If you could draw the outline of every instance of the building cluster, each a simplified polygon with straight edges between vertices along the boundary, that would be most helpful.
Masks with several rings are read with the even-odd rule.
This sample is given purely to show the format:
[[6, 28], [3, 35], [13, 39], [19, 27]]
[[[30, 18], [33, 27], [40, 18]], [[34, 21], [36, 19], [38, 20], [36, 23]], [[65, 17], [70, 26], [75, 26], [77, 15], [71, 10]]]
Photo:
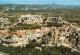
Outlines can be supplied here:
[[44, 22], [51, 22], [55, 23], [56, 22], [61, 23], [62, 19], [61, 17], [48, 17], [46, 21]]
[[[10, 33], [9, 30], [1, 30], [0, 32], [0, 36], [2, 44], [6, 46], [12, 46], [16, 47], [21, 46], [27, 46], [25, 45], [30, 43], [28, 42], [35, 39], [36, 41], [37, 39], [37, 43], [44, 43], [42, 42], [46, 43], [47, 46], [53, 46], [57, 44], [57, 46], [59, 46], [63, 45], [67, 47], [72, 47], [71, 43], [67, 40], [69, 40], [68, 36], [69, 38], [71, 34], [70, 30], [71, 31], [70, 27], [71, 29], [71, 26], [62, 25], [64, 26], [60, 27], [54, 27], [56, 26], [48, 27], [42, 27], [39, 29], [23, 30], [16, 30], [16, 32], [14, 32]], [[45, 46], [45, 44], [42, 44], [42, 46]]]
[[1, 17], [0, 20], [0, 25], [10, 24], [11, 23], [9, 19], [7, 18]]
[[[43, 20], [46, 18], [43, 17], [42, 19], [41, 15], [35, 15], [28, 14], [24, 15], [21, 15], [21, 17], [17, 19], [19, 20], [17, 22], [13, 22], [13, 24], [11, 24], [10, 20], [6, 17], [7, 18], [2, 18], [4, 17], [0, 18], [0, 24], [4, 26], [5, 24], [8, 25], [9, 23], [10, 27], [6, 28], [8, 29], [13, 26], [15, 26], [20, 23], [25, 24], [41, 24], [42, 26], [43, 22], [43, 21], [46, 23], [44, 24], [51, 23], [57, 23], [55, 22], [60, 23], [66, 23], [66, 24], [70, 23], [63, 20], [62, 19], [61, 17], [48, 17], [46, 21], [45, 19], [45, 21]], [[6, 16], [7, 16], [7, 15], [6, 14]]]
[[[53, 23], [51, 22], [56, 23], [57, 22], [58, 23], [62, 23], [63, 24], [62, 27], [54, 27], [56, 26], [48, 27], [42, 27], [39, 29], [35, 29], [21, 30], [15, 30], [15, 32], [10, 32], [10, 30], [0, 30], [0, 43], [5, 46], [9, 46], [18, 47], [18, 46], [25, 47], [27, 43], [28, 45], [29, 43], [29, 42], [35, 39], [37, 42], [37, 43], [41, 43], [43, 47], [44, 46], [57, 46], [55, 45], [59, 46], [63, 45], [70, 48], [77, 46], [79, 49], [80, 47], [80, 28], [76, 27], [75, 27], [70, 23], [66, 21], [62, 20], [62, 18], [60, 17], [48, 17], [46, 21], [44, 22], [46, 23], [50, 22]], [[17, 23], [30, 24], [34, 24], [43, 23], [43, 20], [40, 15], [33, 15], [27, 14], [29, 15], [23, 15], [19, 18], [18, 19], [19, 22]], [[7, 18], [2, 20], [7, 24], [4, 20], [9, 20]]]
[[43, 20], [40, 15], [34, 15], [29, 14], [25, 15], [21, 15], [20, 19], [19, 17], [18, 20], [19, 22], [25, 24], [32, 24], [43, 23]]
[[[19, 22], [25, 24], [38, 24], [43, 23], [44, 18], [41, 17], [41, 15], [34, 15], [28, 14], [26, 15], [21, 15], [20, 19], [19, 17], [18, 20]], [[64, 19], [63, 21], [61, 17], [48, 17], [46, 21], [44, 22], [46, 23], [50, 23], [50, 22], [54, 23], [58, 22], [59, 23], [63, 23], [64, 22], [65, 24]]]

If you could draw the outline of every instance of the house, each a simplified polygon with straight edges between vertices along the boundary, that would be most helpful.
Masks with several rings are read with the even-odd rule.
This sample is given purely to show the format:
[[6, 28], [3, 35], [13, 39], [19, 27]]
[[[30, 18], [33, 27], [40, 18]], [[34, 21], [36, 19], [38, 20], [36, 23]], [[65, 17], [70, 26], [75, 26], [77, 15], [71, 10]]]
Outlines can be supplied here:
[[61, 40], [61, 43], [64, 43], [66, 36], [61, 36], [60, 35], [59, 40]]
[[43, 48], [36, 46], [38, 47], [34, 47], [37, 49], [41, 51], [42, 49]]
[[53, 22], [53, 23], [57, 22], [61, 22], [62, 20], [62, 18], [60, 17], [48, 17], [46, 21], [44, 22]]
[[41, 27], [41, 30], [44, 31], [50, 31], [51, 30], [50, 27]]

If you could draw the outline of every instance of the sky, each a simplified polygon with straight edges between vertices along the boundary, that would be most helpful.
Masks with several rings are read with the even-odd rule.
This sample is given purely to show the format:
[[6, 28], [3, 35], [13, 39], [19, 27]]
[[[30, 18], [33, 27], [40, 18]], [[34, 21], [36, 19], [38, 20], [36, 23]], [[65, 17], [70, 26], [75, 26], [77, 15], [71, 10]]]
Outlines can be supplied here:
[[0, 0], [0, 4], [52, 4], [53, 3], [61, 5], [80, 5], [80, 0]]

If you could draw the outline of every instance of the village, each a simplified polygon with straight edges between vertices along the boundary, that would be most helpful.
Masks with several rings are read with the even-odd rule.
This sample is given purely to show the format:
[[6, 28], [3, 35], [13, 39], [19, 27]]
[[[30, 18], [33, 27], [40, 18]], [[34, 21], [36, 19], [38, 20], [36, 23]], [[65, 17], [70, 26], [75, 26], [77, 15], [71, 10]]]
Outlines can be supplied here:
[[[78, 27], [73, 26], [71, 22], [70, 24], [69, 22], [64, 20], [60, 17], [48, 17], [44, 22], [44, 24], [43, 24], [44, 16], [42, 19], [41, 15], [35, 15], [28, 14], [24, 15], [21, 15], [21, 17], [17, 19], [19, 20], [15, 23], [9, 26], [8, 25], [5, 27], [5, 24], [10, 24], [11, 23], [8, 18], [2, 18], [4, 17], [0, 18], [0, 24], [1, 22], [0, 26], [1, 28], [6, 28], [4, 30], [0, 30], [0, 43], [5, 46], [8, 47], [8, 46], [19, 47], [25, 47], [27, 43], [28, 45], [30, 41], [37, 40], [35, 41], [43, 46], [58, 46], [56, 47], [61, 46], [62, 46], [62, 45], [66, 47], [73, 48], [78, 47], [76, 48], [80, 49], [80, 28]], [[15, 26], [17, 26], [18, 23], [27, 24], [33, 24], [44, 25], [44, 26], [40, 27], [42, 28], [33, 29], [19, 30], [21, 29], [17, 30], [16, 30], [12, 32], [10, 32], [9, 28]], [[46, 26], [46, 25], [50, 25], [47, 23], [51, 23], [54, 24], [52, 23], [56, 24], [54, 23], [63, 24], [59, 27], [53, 26], [55, 25], [48, 27], [50, 26]]]

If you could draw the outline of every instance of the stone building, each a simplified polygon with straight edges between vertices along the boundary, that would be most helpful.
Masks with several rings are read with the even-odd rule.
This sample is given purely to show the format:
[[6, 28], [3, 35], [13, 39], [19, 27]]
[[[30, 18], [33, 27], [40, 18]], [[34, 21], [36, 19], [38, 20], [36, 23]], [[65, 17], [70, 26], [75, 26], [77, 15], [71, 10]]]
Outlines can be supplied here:
[[53, 22], [53, 23], [57, 22], [61, 22], [62, 20], [62, 18], [60, 17], [48, 17], [46, 21], [44, 22]]
[[38, 24], [43, 23], [43, 20], [40, 15], [34, 15], [29, 14], [25, 15], [21, 15], [20, 19], [19, 17], [18, 20], [19, 22], [25, 24]]

